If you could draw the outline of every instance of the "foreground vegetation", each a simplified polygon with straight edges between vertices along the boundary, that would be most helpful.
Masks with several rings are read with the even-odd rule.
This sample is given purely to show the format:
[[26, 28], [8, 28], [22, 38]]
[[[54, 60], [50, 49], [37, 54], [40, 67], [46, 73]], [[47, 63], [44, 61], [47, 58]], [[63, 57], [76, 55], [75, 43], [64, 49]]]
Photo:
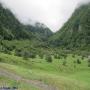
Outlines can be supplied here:
[[[41, 57], [37, 56], [34, 59], [30, 58], [27, 60], [23, 59], [22, 57], [14, 56], [13, 54], [11, 55], [0, 53], [0, 68], [2, 68], [9, 71], [21, 76], [28, 79], [33, 80], [37, 80], [42, 81], [47, 84], [49, 84], [53, 86], [57, 87], [61, 90], [90, 90], [90, 84], [89, 86], [90, 80], [90, 67], [88, 65], [88, 58], [84, 57], [83, 59], [82, 56], [74, 55], [76, 56], [69, 54], [65, 59], [64, 57], [59, 59], [57, 59], [52, 56], [52, 62], [48, 62], [45, 57], [42, 60]], [[18, 85], [19, 88], [24, 88], [19, 90], [39, 90], [37, 89], [32, 89], [35, 88], [31, 85], [32, 86], [28, 85], [24, 84], [26, 83], [19, 82], [19, 84], [17, 84], [17, 81], [11, 80], [8, 81], [8, 80], [4, 78], [6, 77], [0, 77], [0, 85], [2, 85], [2, 81], [8, 84], [10, 83], [11, 87], [12, 86]], [[13, 81], [13, 85], [12, 83]]]

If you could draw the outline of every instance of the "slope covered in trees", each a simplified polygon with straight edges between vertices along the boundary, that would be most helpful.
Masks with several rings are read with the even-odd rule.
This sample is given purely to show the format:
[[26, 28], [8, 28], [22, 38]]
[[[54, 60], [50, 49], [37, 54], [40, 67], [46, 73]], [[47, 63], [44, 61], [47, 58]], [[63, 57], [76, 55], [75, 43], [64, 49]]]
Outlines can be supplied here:
[[[52, 34], [51, 30], [49, 28], [40, 26], [39, 27], [37, 26], [25, 25], [19, 22], [19, 21], [9, 9], [3, 7], [1, 3], [0, 5], [0, 37], [7, 40], [18, 39], [33, 39], [33, 38], [41, 40], [46, 38]], [[39, 22], [38, 25], [40, 24]]]
[[84, 48], [90, 46], [90, 3], [87, 4], [83, 5], [77, 8], [73, 14], [72, 15], [70, 19], [66, 22], [62, 28], [51, 37], [50, 38], [49, 40], [51, 44], [57, 47], [58, 46], [66, 47], [70, 49], [71, 48]]

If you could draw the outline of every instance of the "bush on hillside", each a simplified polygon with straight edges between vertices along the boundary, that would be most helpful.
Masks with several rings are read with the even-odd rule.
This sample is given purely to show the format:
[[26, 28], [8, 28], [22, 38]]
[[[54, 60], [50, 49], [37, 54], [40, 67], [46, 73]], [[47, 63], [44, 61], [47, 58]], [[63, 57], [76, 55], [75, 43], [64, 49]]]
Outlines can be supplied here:
[[29, 57], [32, 58], [36, 58], [36, 54], [32, 52], [30, 52]]
[[82, 56], [81, 59], [84, 60], [84, 56]]
[[28, 60], [29, 56], [29, 53], [28, 52], [24, 52], [23, 54], [23, 58], [24, 60]]
[[44, 57], [44, 55], [43, 54], [39, 54], [40, 59], [43, 59]]
[[88, 63], [90, 63], [90, 59], [88, 59]]
[[54, 57], [56, 59], [60, 59], [61, 58], [59, 54], [55, 54]]
[[90, 67], [90, 59], [88, 59], [88, 67]]
[[21, 57], [22, 55], [22, 50], [20, 49], [16, 49], [15, 51], [15, 55]]
[[88, 63], [88, 67], [90, 67], [90, 63]]
[[65, 66], [66, 66], [67, 62], [68, 61], [64, 60], [62, 65]]
[[73, 54], [72, 57], [75, 58], [75, 54]]
[[56, 53], [54, 56], [55, 59], [58, 59], [58, 57]]
[[50, 63], [53, 61], [51, 55], [46, 55], [46, 61]]
[[3, 62], [3, 60], [0, 56], [0, 62]]
[[81, 62], [78, 58], [77, 60], [77, 64], [81, 64]]

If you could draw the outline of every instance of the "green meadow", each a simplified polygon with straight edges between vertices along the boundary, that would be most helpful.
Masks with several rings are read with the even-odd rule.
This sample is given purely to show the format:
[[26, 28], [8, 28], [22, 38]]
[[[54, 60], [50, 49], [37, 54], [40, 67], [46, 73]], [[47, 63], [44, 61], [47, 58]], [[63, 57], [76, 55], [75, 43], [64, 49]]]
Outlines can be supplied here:
[[[38, 55], [37, 57], [33, 59], [29, 58], [28, 60], [24, 60], [22, 57], [14, 56], [13, 54], [11, 55], [0, 53], [0, 68], [3, 69], [8, 70], [6, 71], [11, 72], [26, 79], [31, 80], [36, 80], [41, 81], [48, 85], [55, 86], [53, 87], [58, 87], [59, 90], [90, 90], [90, 67], [88, 67], [88, 58], [85, 57], [83, 60], [81, 56], [75, 55], [74, 58], [72, 54], [68, 54], [66, 58], [56, 59], [52, 56], [53, 60], [52, 62], [47, 62], [44, 57], [42, 60]], [[9, 78], [3, 76], [2, 78], [0, 75], [0, 84], [1, 86], [4, 85], [4, 84], [12, 87], [12, 86], [16, 86], [20, 89], [18, 90], [41, 90], [36, 87], [36, 86], [28, 84], [27, 84], [24, 82], [17, 80], [19, 81], [12, 80]], [[80, 63], [77, 63], [77, 61], [79, 58]], [[66, 62], [65, 64], [63, 63]]]

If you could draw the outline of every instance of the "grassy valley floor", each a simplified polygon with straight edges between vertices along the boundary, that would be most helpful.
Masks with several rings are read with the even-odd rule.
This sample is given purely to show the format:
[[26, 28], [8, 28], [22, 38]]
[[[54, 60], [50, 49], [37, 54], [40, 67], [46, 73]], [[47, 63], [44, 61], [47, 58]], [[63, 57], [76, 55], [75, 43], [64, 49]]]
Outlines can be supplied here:
[[[10, 78], [4, 75], [2, 75], [0, 74], [0, 86], [6, 85], [11, 87], [16, 86], [20, 89], [18, 90], [40, 90], [40, 87], [37, 87], [40, 85], [33, 83], [26, 83], [25, 80], [32, 80], [44, 86], [44, 85], [49, 88], [53, 87], [53, 90], [57, 90], [55, 89], [62, 90], [90, 90], [90, 67], [88, 67], [88, 62], [87, 58], [85, 58], [82, 60], [81, 56], [79, 56], [71, 57], [73, 56], [69, 54], [66, 59], [66, 63], [67, 62], [65, 66], [63, 64], [64, 58], [60, 59], [57, 59], [53, 58], [53, 62], [52, 63], [48, 63], [45, 59], [39, 59], [41, 58], [37, 56], [37, 58], [33, 59], [23, 60], [23, 58], [22, 57], [18, 57], [13, 55], [11, 55], [0, 53], [0, 69], [0, 73], [2, 73], [1, 71], [4, 70], [9, 73], [11, 73], [20, 77], [24, 79], [24, 80], [21, 79], [17, 80], [19, 79]], [[74, 62], [78, 59], [81, 61], [81, 64], [78, 64]], [[41, 90], [44, 90], [42, 87]], [[49, 90], [48, 88], [47, 90]]]

